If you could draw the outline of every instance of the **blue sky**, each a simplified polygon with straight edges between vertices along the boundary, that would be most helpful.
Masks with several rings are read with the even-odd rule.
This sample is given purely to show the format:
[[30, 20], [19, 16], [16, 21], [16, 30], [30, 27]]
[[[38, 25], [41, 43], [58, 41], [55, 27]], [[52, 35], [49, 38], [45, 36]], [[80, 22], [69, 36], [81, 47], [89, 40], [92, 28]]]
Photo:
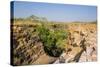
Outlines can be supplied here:
[[18, 18], [22, 18], [29, 17], [31, 15], [35, 15], [41, 17], [45, 17], [50, 21], [65, 21], [63, 22], [68, 21], [66, 22], [75, 21], [93, 21], [97, 20], [97, 8], [96, 6], [92, 6], [78, 5], [64, 4], [58, 4], [44, 3], [30, 2], [15, 1], [14, 4], [14, 17]]

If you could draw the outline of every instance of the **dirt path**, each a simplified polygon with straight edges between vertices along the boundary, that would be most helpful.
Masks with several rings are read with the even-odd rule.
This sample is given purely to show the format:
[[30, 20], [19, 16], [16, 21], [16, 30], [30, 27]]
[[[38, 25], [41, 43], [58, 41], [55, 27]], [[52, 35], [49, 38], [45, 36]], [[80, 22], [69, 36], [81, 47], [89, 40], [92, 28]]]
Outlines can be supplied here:
[[54, 60], [55, 62], [57, 58], [54, 58], [49, 56], [45, 54], [41, 55], [33, 64], [49, 64], [54, 62]]

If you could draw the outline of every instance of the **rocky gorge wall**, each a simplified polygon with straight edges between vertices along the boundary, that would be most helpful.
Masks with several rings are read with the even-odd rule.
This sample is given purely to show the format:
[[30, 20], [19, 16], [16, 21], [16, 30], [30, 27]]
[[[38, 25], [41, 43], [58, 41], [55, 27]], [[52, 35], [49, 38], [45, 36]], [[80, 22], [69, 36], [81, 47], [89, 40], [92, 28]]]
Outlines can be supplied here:
[[[69, 24], [68, 27], [69, 32], [68, 39], [68, 49], [67, 47], [66, 52], [64, 52], [61, 56], [57, 61], [54, 62], [57, 63], [61, 63], [63, 62], [59, 62], [64, 59], [65, 61], [64, 60], [65, 63], [78, 62], [88, 62], [89, 61], [90, 62], [97, 61], [97, 25], [95, 24], [87, 24], [89, 23], [85, 24], [80, 24], [82, 23], [78, 24], [76, 24], [72, 23], [74, 24]], [[60, 59], [62, 56], [64, 58]]]

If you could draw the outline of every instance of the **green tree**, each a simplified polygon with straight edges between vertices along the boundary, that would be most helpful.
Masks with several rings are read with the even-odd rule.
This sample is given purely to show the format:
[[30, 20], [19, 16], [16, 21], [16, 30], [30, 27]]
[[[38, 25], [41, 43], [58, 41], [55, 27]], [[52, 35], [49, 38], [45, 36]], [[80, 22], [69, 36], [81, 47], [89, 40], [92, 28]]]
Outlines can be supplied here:
[[45, 52], [49, 55], [55, 57], [59, 57], [63, 51], [66, 47], [67, 31], [66, 33], [64, 30], [60, 29], [62, 30], [59, 30], [49, 29], [43, 24], [37, 28], [37, 31], [41, 41], [42, 41], [44, 48]]

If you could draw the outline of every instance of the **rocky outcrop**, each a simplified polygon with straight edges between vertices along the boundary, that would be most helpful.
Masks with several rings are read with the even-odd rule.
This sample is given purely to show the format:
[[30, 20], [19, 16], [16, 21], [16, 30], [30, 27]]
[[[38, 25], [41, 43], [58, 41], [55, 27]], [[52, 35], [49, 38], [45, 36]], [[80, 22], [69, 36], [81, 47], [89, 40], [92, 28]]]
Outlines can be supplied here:
[[23, 26], [19, 25], [15, 25], [17, 26], [12, 26], [14, 27], [13, 30], [13, 36], [12, 41], [13, 39], [12, 43], [13, 41], [13, 49], [12, 47], [13, 51], [13, 65], [18, 65], [31, 64], [35, 61], [43, 54], [44, 54], [44, 52], [42, 44], [40, 40], [39, 41], [39, 37], [38, 37], [34, 26], [30, 26], [26, 25], [27, 26], [23, 25], [25, 26], [21, 25]]
[[[64, 59], [65, 61], [65, 63], [78, 62], [85, 62], [89, 61], [89, 62], [98, 60], [97, 59], [97, 29], [96, 24], [90, 24], [86, 23], [88, 24], [69, 24], [68, 29], [69, 27], [68, 42], [68, 47], [66, 51], [66, 52], [63, 53], [61, 57], [63, 57], [63, 59], [59, 59], [56, 61], [54, 62], [56, 63], [60, 63], [60, 61]], [[70, 48], [70, 52], [69, 50]]]
[[[97, 59], [96, 60], [97, 56], [96, 58], [97, 54], [97, 31], [96, 27], [97, 29], [96, 24], [80, 24], [80, 26], [76, 27], [79, 29], [75, 29], [75, 31], [69, 33], [71, 33], [71, 37], [74, 37], [69, 40], [73, 40], [73, 42], [71, 42], [71, 44], [74, 48], [76, 46], [81, 48], [82, 49], [76, 56], [75, 54], [74, 60], [76, 63], [78, 61], [76, 61], [78, 58], [79, 63], [80, 62], [89, 61], [96, 61]], [[78, 56], [79, 56], [79, 59], [78, 57], [75, 61], [75, 58]], [[73, 27], [74, 29], [74, 26]]]

